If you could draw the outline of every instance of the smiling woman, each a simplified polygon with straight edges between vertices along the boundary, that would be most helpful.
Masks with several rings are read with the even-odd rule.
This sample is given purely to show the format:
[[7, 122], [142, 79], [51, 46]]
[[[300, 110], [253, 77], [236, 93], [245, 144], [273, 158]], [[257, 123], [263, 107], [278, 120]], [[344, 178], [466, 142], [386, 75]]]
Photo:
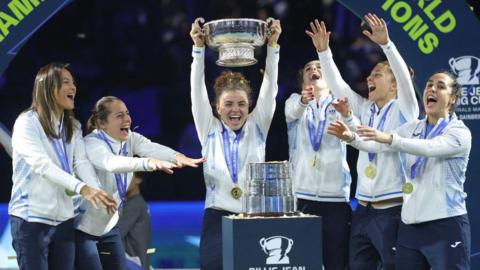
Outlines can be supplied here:
[[239, 130], [244, 124], [247, 118], [249, 111], [250, 98], [251, 94], [251, 89], [249, 83], [240, 72], [224, 72], [216, 79], [214, 87], [216, 96], [216, 112], [224, 123], [233, 130]]
[[75, 249], [73, 220], [77, 213], [78, 200], [71, 195], [79, 194], [91, 203], [92, 207], [105, 206], [114, 211], [115, 201], [106, 192], [96, 189], [98, 181], [94, 171], [86, 155], [80, 124], [74, 117], [73, 112], [76, 89], [71, 71], [68, 65], [60, 63], [51, 63], [41, 68], [38, 72], [34, 83], [32, 103], [29, 109], [19, 115], [15, 123], [12, 136], [13, 158], [13, 184], [9, 209], [11, 219], [13, 246], [16, 252], [18, 263], [21, 269], [73, 269]]
[[270, 27], [271, 34], [268, 40], [267, 56], [264, 77], [255, 109], [249, 114], [249, 98], [251, 89], [249, 83], [240, 72], [224, 72], [215, 80], [216, 112], [220, 119], [216, 118], [211, 110], [205, 83], [204, 65], [205, 49], [205, 37], [197, 21], [192, 24], [190, 35], [194, 44], [192, 52], [193, 60], [191, 72], [191, 95], [193, 116], [199, 139], [202, 146], [202, 155], [208, 158], [204, 167], [204, 175], [207, 192], [206, 197], [204, 218], [202, 228], [200, 247], [200, 259], [201, 269], [217, 270], [222, 268], [222, 249], [221, 220], [222, 216], [240, 212], [243, 181], [246, 177], [247, 165], [252, 162], [263, 162], [265, 158], [265, 150], [266, 138], [274, 114], [276, 103], [275, 99], [278, 89], [277, 81], [278, 73], [279, 49], [277, 41], [281, 32], [280, 20], [275, 20]]
[[61, 69], [61, 86], [58, 91], [54, 92], [54, 98], [57, 105], [55, 109], [55, 114], [59, 119], [64, 110], [74, 110], [74, 100], [76, 92], [76, 86], [74, 80], [70, 71], [66, 69]]
[[423, 99], [424, 100], [425, 112], [427, 115], [429, 124], [435, 125], [437, 123], [438, 119], [448, 117], [448, 115], [455, 111], [455, 108], [460, 98], [461, 94], [460, 86], [453, 75], [449, 72], [436, 72], [429, 79], [424, 90]]
[[355, 147], [363, 151], [376, 152], [405, 153], [402, 158], [403, 203], [396, 247], [395, 269], [470, 269], [471, 235], [465, 200], [467, 196], [464, 190], [465, 176], [471, 148], [472, 137], [469, 128], [455, 115], [454, 110], [460, 94], [460, 86], [451, 73], [442, 71], [431, 75], [425, 87], [423, 100], [427, 117], [423, 119], [410, 121], [396, 129], [390, 134], [371, 127], [359, 126], [355, 136], [343, 122], [336, 122], [329, 127], [329, 133], [349, 142]]
[[[128, 109], [122, 100], [113, 96], [106, 96], [97, 101], [93, 109], [92, 114], [88, 122], [88, 129], [90, 133], [85, 138], [88, 158], [95, 168], [101, 184], [105, 191], [113, 196], [121, 212], [124, 208], [126, 194], [133, 177], [133, 171], [163, 171], [171, 175], [174, 168], [181, 168], [186, 166], [195, 167], [203, 163], [205, 159], [192, 159], [165, 146], [152, 142], [141, 134], [130, 130], [132, 121]], [[86, 206], [85, 211], [78, 224], [76, 234], [76, 269], [81, 270], [87, 269], [92, 270], [122, 270], [126, 269], [125, 253], [117, 223], [119, 216], [119, 212], [112, 213]]]
[[[327, 30], [324, 22], [315, 21], [310, 24], [311, 30], [308, 34], [317, 50], [323, 73], [328, 86], [337, 97], [348, 97], [353, 115], [358, 117], [362, 125], [374, 126], [380, 130], [390, 131], [410, 120], [416, 119], [420, 113], [408, 67], [394, 44], [389, 37], [389, 32], [385, 20], [373, 14], [368, 14], [363, 17], [372, 30], [363, 30], [363, 34], [381, 47], [388, 61], [378, 63], [371, 72], [367, 79], [369, 91], [368, 100], [356, 93], [343, 79], [333, 59], [329, 44], [330, 34]], [[399, 155], [395, 153], [381, 153], [377, 154], [361, 151], [357, 163], [357, 170], [358, 174], [356, 196], [360, 204], [352, 216], [351, 229], [349, 243], [349, 268], [355, 269], [360, 268], [375, 269], [380, 263], [383, 269], [394, 269], [395, 250], [382, 248], [395, 245], [402, 199], [401, 189], [402, 183]], [[376, 211], [370, 211], [370, 205]], [[356, 128], [351, 124], [352, 129]]]

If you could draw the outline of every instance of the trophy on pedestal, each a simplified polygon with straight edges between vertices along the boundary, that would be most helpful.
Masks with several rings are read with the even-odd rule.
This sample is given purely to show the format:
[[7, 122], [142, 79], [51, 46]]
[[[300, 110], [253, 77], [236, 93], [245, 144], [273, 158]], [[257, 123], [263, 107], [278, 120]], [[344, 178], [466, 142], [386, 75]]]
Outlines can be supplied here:
[[291, 216], [296, 215], [295, 200], [293, 193], [292, 182], [290, 178], [290, 167], [288, 162], [272, 162], [250, 163], [248, 167], [247, 179], [244, 183], [244, 187], [245, 193], [242, 197], [242, 213], [246, 216]]
[[[241, 67], [255, 64], [257, 61], [254, 57], [254, 48], [263, 46], [270, 33], [268, 28], [274, 18], [269, 18], [265, 21], [256, 19], [240, 18], [234, 19], [221, 19], [208, 22], [203, 25], [202, 30], [205, 36], [207, 46], [214, 50], [219, 51], [219, 59], [216, 61], [216, 65], [230, 67]], [[204, 23], [204, 18], [197, 18], [194, 22]]]

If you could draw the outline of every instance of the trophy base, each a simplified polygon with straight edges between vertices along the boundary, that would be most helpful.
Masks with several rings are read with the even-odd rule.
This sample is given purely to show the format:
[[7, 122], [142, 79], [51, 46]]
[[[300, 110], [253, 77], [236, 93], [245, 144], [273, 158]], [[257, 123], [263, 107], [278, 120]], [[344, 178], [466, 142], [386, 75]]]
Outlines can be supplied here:
[[215, 63], [220, 66], [231, 67], [241, 67], [253, 65], [257, 63], [257, 61], [254, 57], [254, 48], [252, 45], [245, 43], [231, 43], [222, 45], [218, 48], [219, 52], [219, 58]]
[[243, 217], [291, 217], [300, 216], [300, 212], [296, 211], [292, 212], [278, 212], [260, 213], [241, 213], [240, 215]]

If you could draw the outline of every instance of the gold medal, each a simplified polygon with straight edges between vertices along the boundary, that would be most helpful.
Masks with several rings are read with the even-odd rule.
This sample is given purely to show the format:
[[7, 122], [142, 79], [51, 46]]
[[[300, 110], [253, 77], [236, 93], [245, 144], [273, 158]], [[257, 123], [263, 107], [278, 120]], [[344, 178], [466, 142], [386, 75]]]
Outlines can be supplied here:
[[313, 159], [312, 159], [310, 163], [312, 167], [315, 167], [317, 163], [317, 159], [316, 154]]
[[240, 187], [236, 186], [231, 189], [231, 194], [233, 198], [239, 200], [242, 195], [242, 191]]
[[366, 177], [367, 175], [367, 177], [372, 179], [375, 178], [376, 174], [376, 169], [375, 165], [371, 164], [370, 164], [365, 168], [364, 173]]
[[67, 189], [65, 189], [65, 192], [67, 196], [71, 197], [75, 195], [76, 193], [71, 190]]
[[411, 182], [407, 182], [402, 185], [402, 191], [406, 194], [410, 194], [412, 193], [414, 188], [413, 189], [413, 184]]

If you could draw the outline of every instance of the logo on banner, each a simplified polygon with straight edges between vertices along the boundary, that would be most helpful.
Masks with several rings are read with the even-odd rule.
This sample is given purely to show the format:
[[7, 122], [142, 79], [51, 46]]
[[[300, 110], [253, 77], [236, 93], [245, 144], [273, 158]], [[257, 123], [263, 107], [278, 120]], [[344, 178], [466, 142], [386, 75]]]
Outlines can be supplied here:
[[277, 264], [289, 264], [290, 262], [289, 258], [287, 255], [290, 251], [294, 243], [293, 240], [284, 236], [273, 236], [266, 238], [264, 237], [260, 239], [259, 243], [263, 250], [268, 256], [266, 259], [266, 265]]
[[449, 63], [450, 67], [452, 71], [457, 77], [457, 81], [462, 85], [476, 85], [480, 84], [480, 59], [474, 56], [463, 56], [455, 58], [450, 58]]
[[448, 63], [452, 72], [457, 78], [458, 83], [461, 85], [462, 92], [456, 112], [460, 119], [465, 120], [476, 120], [480, 119], [480, 58], [470, 55], [463, 55], [465, 56], [453, 57], [449, 59]]

